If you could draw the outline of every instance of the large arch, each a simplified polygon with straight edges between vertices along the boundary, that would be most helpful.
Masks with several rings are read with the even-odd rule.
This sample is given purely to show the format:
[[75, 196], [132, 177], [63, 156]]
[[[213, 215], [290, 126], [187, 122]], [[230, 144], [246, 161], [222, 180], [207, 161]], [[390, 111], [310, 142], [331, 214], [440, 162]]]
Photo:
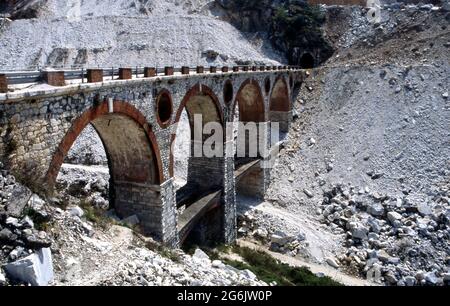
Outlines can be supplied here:
[[[194, 116], [198, 114], [202, 115], [202, 123], [201, 130], [207, 123], [214, 122], [219, 123], [223, 129], [223, 112], [219, 101], [212, 89], [207, 86], [200, 84], [195, 84], [185, 95], [179, 106], [176, 114], [174, 124], [178, 123], [184, 109], [187, 113], [190, 129], [190, 142], [191, 154], [187, 157], [181, 156], [176, 158], [188, 158], [187, 173], [187, 180], [186, 185], [180, 188], [177, 192], [177, 206], [189, 205], [189, 201], [211, 190], [217, 189], [222, 186], [223, 178], [223, 158], [219, 157], [193, 156], [194, 146], [199, 144], [198, 139], [194, 139], [194, 128], [199, 128], [198, 126], [194, 127]], [[171, 142], [170, 167], [170, 175], [174, 178], [174, 165], [175, 161], [174, 152], [174, 143], [177, 139], [177, 133], [173, 131]], [[213, 134], [210, 135], [202, 134], [201, 144]]]
[[107, 155], [110, 173], [110, 202], [120, 217], [124, 218], [133, 215], [137, 215], [145, 232], [153, 236], [157, 239], [164, 240], [162, 208], [163, 203], [160, 186], [164, 180], [162, 165], [158, 144], [150, 126], [142, 113], [129, 103], [120, 101], [113, 101], [113, 112], [109, 111], [107, 101], [102, 101], [99, 105], [90, 108], [73, 121], [72, 125], [60, 143], [52, 159], [46, 178], [52, 192], [54, 188], [58, 173], [66, 155], [77, 138], [88, 124], [92, 124], [102, 141]]
[[270, 98], [269, 107], [269, 120], [272, 122], [278, 122], [280, 125], [280, 132], [286, 132], [288, 131], [291, 113], [291, 102], [289, 96], [289, 87], [284, 77], [279, 75], [275, 81], [272, 90]]
[[[252, 79], [248, 79], [242, 83], [238, 91], [231, 111], [233, 120], [235, 123], [233, 134], [235, 138], [235, 162], [236, 168], [242, 164], [261, 156], [260, 137], [260, 125], [265, 124], [266, 120], [265, 104], [262, 91], [258, 81]], [[256, 132], [251, 130], [252, 126], [256, 128]], [[237, 120], [240, 124], [237, 125]]]
[[[197, 203], [202, 203], [211, 194], [223, 189], [224, 173], [224, 165], [223, 150], [221, 156], [213, 157], [208, 157], [203, 154], [200, 156], [194, 156], [194, 146], [199, 144], [203, 145], [205, 140], [213, 135], [203, 134], [201, 139], [195, 139], [194, 129], [202, 128], [207, 124], [211, 122], [219, 123], [223, 130], [223, 114], [221, 106], [217, 97], [210, 87], [196, 83], [185, 95], [181, 102], [176, 114], [174, 123], [179, 123], [183, 112], [186, 111], [190, 129], [190, 135], [189, 140], [186, 133], [181, 133], [178, 129], [187, 128], [180, 125], [175, 126], [178, 131], [172, 134], [170, 170], [171, 176], [175, 179], [177, 174], [174, 170], [175, 159], [188, 159], [187, 168], [187, 175], [185, 185], [180, 187], [176, 192], [176, 199], [179, 210], [181, 220], [191, 218], [191, 211], [196, 210], [198, 205]], [[202, 244], [207, 242], [223, 240], [224, 212], [225, 208], [219, 198], [218, 203], [209, 208], [208, 213], [202, 216], [195, 224], [188, 233], [183, 234], [180, 238], [183, 242], [186, 237], [186, 243]], [[180, 140], [180, 136], [185, 137], [184, 141], [190, 141], [191, 153], [189, 157], [180, 155], [174, 156], [175, 146], [175, 141]], [[202, 117], [201, 126], [194, 126], [194, 116], [201, 113]], [[224, 138], [219, 139], [223, 143]]]
[[233, 106], [233, 114], [238, 107], [239, 115], [239, 121], [244, 122], [265, 122], [265, 112], [264, 101], [261, 89], [258, 81], [252, 79], [248, 79], [242, 83], [237, 93], [234, 105]]
[[[183, 110], [187, 111], [191, 133], [191, 140], [193, 140], [193, 133], [194, 129], [193, 122], [195, 114], [203, 114], [203, 125], [209, 122], [219, 122], [223, 127], [223, 112], [219, 100], [211, 88], [201, 84], [195, 84], [185, 95], [178, 108], [175, 118], [174, 124], [176, 125], [180, 120]], [[172, 178], [174, 175], [174, 163], [173, 144], [176, 139], [176, 130], [172, 134], [171, 143], [170, 162], [169, 171]]]
[[[47, 175], [47, 181], [51, 192], [54, 187], [59, 170], [69, 150], [77, 138], [88, 124], [92, 124], [98, 133], [103, 142], [113, 168], [111, 172], [126, 179], [132, 179], [138, 182], [151, 182], [158, 185], [164, 181], [161, 158], [159, 152], [159, 147], [153, 132], [145, 117], [133, 106], [126, 102], [114, 100], [113, 103], [113, 112], [109, 113], [108, 105], [107, 101], [103, 101], [100, 105], [90, 108], [76, 119], [60, 143], [52, 159]], [[150, 171], [143, 173], [141, 166], [142, 162], [135, 160], [140, 157], [144, 157], [146, 154], [152, 162], [151, 165], [144, 165]], [[123, 170], [124, 166], [130, 167], [126, 169], [141, 169], [132, 175]], [[119, 147], [124, 141], [127, 142], [127, 146]], [[131, 137], [135, 137], [136, 142], [133, 143]], [[133, 134], [122, 133], [119, 132], [133, 132]], [[138, 166], [131, 164], [137, 161]], [[119, 164], [125, 162], [121, 168]], [[128, 152], [133, 154], [124, 154]], [[114, 141], [115, 137], [118, 141]]]

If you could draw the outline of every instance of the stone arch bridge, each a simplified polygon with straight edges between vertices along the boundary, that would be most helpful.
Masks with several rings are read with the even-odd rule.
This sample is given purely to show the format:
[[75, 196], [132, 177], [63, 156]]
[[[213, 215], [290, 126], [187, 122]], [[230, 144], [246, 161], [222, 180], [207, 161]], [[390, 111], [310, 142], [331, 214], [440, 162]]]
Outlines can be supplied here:
[[[189, 237], [202, 241], [213, 240], [228, 243], [236, 239], [236, 192], [261, 197], [268, 185], [270, 171], [261, 166], [261, 158], [236, 157], [232, 154], [212, 158], [200, 157], [188, 157], [188, 184], [177, 192], [174, 188], [174, 156], [171, 148], [177, 134], [173, 132], [183, 109], [187, 111], [190, 123], [195, 114], [202, 114], [203, 124], [214, 121], [223, 125], [234, 120], [265, 125], [271, 122], [279, 122], [282, 131], [287, 131], [292, 117], [292, 105], [305, 75], [304, 71], [290, 67], [233, 67], [229, 72], [227, 66], [218, 71], [212, 66], [208, 72], [203, 67], [174, 69], [168, 66], [161, 74], [154, 68], [145, 68], [142, 75], [132, 76], [132, 69], [121, 68], [117, 77], [108, 78], [108, 73], [100, 69], [87, 70], [82, 73], [83, 82], [67, 79], [68, 72], [56, 71], [43, 72], [42, 79], [48, 84], [39, 84], [30, 89], [8, 90], [8, 74], [0, 75], [0, 87], [5, 93], [0, 93], [0, 160], [26, 185], [37, 192], [48, 195], [52, 193], [59, 170], [69, 149], [86, 126], [91, 123], [102, 140], [107, 155], [110, 172], [110, 203], [121, 217], [137, 214], [144, 232], [169, 246], [176, 247]], [[266, 146], [270, 148], [270, 140], [266, 139]]]

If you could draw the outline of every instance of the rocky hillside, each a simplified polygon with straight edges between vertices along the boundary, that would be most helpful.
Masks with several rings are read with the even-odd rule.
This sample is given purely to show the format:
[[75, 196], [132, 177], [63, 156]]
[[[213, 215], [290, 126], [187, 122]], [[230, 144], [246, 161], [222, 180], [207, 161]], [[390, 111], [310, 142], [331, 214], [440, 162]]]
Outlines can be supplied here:
[[[448, 93], [450, 81], [448, 11], [411, 6], [403, 10], [395, 10], [385, 15], [382, 23], [374, 27], [361, 17], [364, 11], [356, 9], [329, 8], [333, 14], [338, 10], [351, 12], [348, 22], [362, 25], [340, 34], [338, 41], [343, 44], [335, 55], [322, 68], [314, 70], [303, 86], [296, 105], [298, 118], [291, 128], [286, 145], [272, 173], [272, 182], [266, 196], [267, 203], [249, 205], [248, 199], [241, 200], [242, 206], [247, 207], [242, 213], [242, 234], [261, 240], [271, 248], [280, 252], [320, 262], [379, 283], [390, 285], [444, 284], [449, 281], [450, 193], [450, 145], [450, 113]], [[329, 23], [329, 30], [337, 25]], [[393, 56], [385, 56], [388, 49]]]
[[47, 0], [35, 0], [25, 6], [17, 5], [8, 8], [13, 20], [3, 20], [0, 24], [0, 65], [3, 69], [27, 69], [39, 66], [96, 66], [155, 65], [160, 66], [180, 64], [191, 65], [228, 65], [248, 63], [276, 63], [284, 60], [264, 37], [247, 37], [228, 23], [217, 19], [208, 9], [208, 1], [106, 1], [94, 2]]
[[[95, 214], [95, 206], [86, 206], [84, 210], [77, 206], [71, 206], [68, 200], [61, 201], [54, 199], [48, 202], [33, 194], [25, 187], [16, 182], [14, 177], [5, 170], [0, 169], [0, 242], [2, 246], [0, 250], [0, 286], [24, 284], [39, 285], [213, 285], [268, 285], [260, 280], [249, 270], [238, 270], [217, 260], [212, 260], [198, 248], [192, 256], [179, 251], [168, 251], [161, 247], [150, 239], [141, 236], [135, 230], [129, 229], [137, 225], [131, 220], [120, 220], [112, 215], [108, 218]], [[90, 193], [105, 187], [99, 186], [100, 178], [89, 182]]]
[[[311, 70], [294, 106], [295, 120], [272, 172], [272, 180], [263, 202], [239, 197], [239, 234], [243, 240], [259, 243], [260, 247], [343, 273], [378, 284], [391, 285], [449, 285], [450, 253], [450, 163], [450, 106], [449, 102], [450, 66], [449, 1], [438, 6], [391, 4], [382, 7], [382, 22], [375, 24], [369, 23], [366, 17], [367, 10], [356, 7], [322, 7], [325, 19], [321, 29], [335, 52], [321, 67]], [[58, 177], [58, 197], [44, 201], [16, 182], [5, 169], [0, 171], [0, 241], [4, 245], [0, 253], [0, 261], [7, 264], [0, 272], [0, 284], [15, 284], [18, 278], [29, 283], [34, 282], [22, 277], [11, 277], [20, 265], [33, 263], [38, 255], [46, 258], [41, 281], [56, 284], [130, 284], [134, 285], [265, 284], [249, 271], [239, 271], [219, 261], [211, 261], [200, 249], [192, 256], [179, 252], [168, 252], [124, 226], [135, 228], [137, 220], [118, 220], [108, 208], [108, 171], [102, 145], [94, 130], [88, 128], [76, 141]], [[248, 60], [285, 61], [270, 46], [270, 31], [260, 30], [272, 15], [261, 9], [278, 1], [263, 1], [256, 11], [250, 8], [237, 12], [230, 1], [103, 1], [95, 5], [77, 1], [38, 0], [34, 1], [10, 1], [0, 9], [8, 10], [14, 21], [3, 21], [0, 31], [0, 65], [17, 68], [38, 65], [79, 65], [142, 64], [142, 60], [162, 66], [180, 62], [188, 64], [230, 64]], [[178, 162], [175, 171], [183, 179], [186, 163]], [[186, 152], [182, 144], [177, 144], [177, 153], [182, 157]], [[218, 54], [214, 59], [206, 54]]]

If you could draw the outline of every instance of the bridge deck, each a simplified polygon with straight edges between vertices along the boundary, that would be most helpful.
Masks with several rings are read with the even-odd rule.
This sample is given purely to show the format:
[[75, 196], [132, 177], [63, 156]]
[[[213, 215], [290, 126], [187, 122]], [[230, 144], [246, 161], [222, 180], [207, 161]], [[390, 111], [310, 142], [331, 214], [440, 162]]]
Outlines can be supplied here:
[[194, 224], [208, 211], [216, 206], [220, 201], [221, 191], [215, 191], [199, 199], [195, 202], [185, 209], [178, 219], [178, 230], [181, 242], [185, 239], [189, 231]]

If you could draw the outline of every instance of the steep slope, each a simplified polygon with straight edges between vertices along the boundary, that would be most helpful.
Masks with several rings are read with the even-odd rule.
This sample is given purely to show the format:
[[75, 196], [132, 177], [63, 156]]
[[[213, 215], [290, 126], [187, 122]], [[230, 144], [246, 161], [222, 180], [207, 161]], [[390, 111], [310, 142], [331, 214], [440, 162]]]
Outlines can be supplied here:
[[[442, 284], [449, 279], [449, 274], [450, 166], [448, 158], [450, 154], [450, 112], [448, 95], [450, 79], [448, 44], [450, 36], [446, 26], [448, 15], [445, 11], [424, 11], [415, 6], [405, 11], [395, 10], [378, 26], [385, 30], [355, 34], [359, 28], [352, 27], [340, 34], [340, 39], [352, 37], [351, 43], [341, 47], [334, 56], [321, 68], [313, 70], [301, 89], [295, 108], [298, 118], [290, 130], [286, 145], [271, 173], [271, 184], [266, 195], [266, 202], [242, 211], [243, 227], [251, 228], [247, 233], [266, 242], [272, 242], [270, 247], [280, 252], [325, 263], [339, 269], [388, 285]], [[287, 236], [283, 245], [273, 244], [272, 234], [283, 236], [280, 232]], [[364, 11], [353, 8], [346, 11], [358, 16], [363, 16]], [[351, 23], [366, 23], [365, 19], [349, 17]], [[248, 201], [241, 199], [241, 206], [248, 207]], [[418, 33], [414, 30], [419, 24], [424, 29]], [[398, 21], [397, 25], [388, 27], [394, 20]], [[304, 222], [290, 222], [296, 219]]]
[[28, 19], [20, 19], [4, 23], [0, 30], [0, 65], [3, 69], [23, 69], [41, 66], [96, 66], [155, 65], [159, 66], [172, 65], [216, 65], [241, 63], [275, 63], [284, 59], [271, 49], [270, 44], [262, 37], [256, 38], [253, 44], [240, 32], [232, 26], [211, 16], [201, 2], [174, 1], [170, 2], [159, 1], [145, 2], [139, 4], [135, 1], [110, 1], [93, 3], [89, 2], [52, 0], [39, 2], [38, 18]]

